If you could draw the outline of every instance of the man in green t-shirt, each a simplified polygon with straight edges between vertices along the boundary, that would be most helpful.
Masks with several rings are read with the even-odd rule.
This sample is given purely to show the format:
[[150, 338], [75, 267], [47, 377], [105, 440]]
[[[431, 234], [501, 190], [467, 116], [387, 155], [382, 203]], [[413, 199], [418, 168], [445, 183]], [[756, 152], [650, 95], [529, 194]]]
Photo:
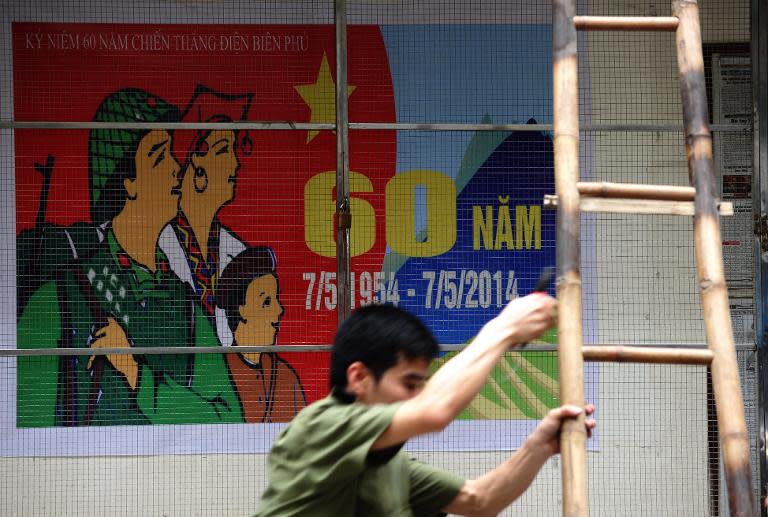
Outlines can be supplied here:
[[[395, 517], [443, 515], [447, 512], [465, 515], [496, 515], [525, 491], [547, 459], [559, 451], [558, 436], [563, 419], [592, 414], [594, 407], [563, 406], [550, 412], [520, 448], [508, 460], [476, 480], [467, 480], [408, 458], [400, 449], [409, 438], [445, 429], [479, 392], [496, 363], [509, 348], [534, 339], [556, 323], [556, 301], [544, 293], [536, 293], [513, 301], [497, 317], [487, 323], [470, 345], [436, 372], [427, 382], [428, 365], [438, 354], [438, 344], [419, 319], [395, 307], [379, 305], [357, 309], [337, 332], [331, 355], [331, 394], [301, 411], [276, 440], [268, 460], [269, 485], [262, 498], [259, 516], [386, 516]], [[589, 435], [596, 422], [587, 418], [583, 421]]]

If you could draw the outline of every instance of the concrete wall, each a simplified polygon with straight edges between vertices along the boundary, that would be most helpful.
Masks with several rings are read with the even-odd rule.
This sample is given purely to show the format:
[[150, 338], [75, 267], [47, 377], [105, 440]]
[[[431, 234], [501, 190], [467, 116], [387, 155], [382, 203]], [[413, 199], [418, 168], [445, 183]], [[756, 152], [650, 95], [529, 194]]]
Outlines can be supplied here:
[[[598, 375], [599, 451], [589, 454], [591, 515], [708, 515], [706, 388], [704, 371], [691, 367], [601, 366]], [[247, 515], [255, 510], [266, 480], [264, 455], [178, 455], [174, 456], [0, 459], [0, 506], [6, 515]], [[595, 239], [584, 251], [584, 272], [595, 280], [597, 299], [592, 325], [596, 328], [597, 341], [607, 343], [698, 343], [704, 340], [694, 274], [691, 221], [684, 218], [637, 216], [594, 216], [584, 220], [594, 228]], [[674, 36], [663, 34], [610, 35], [599, 33], [585, 37], [589, 57], [582, 61], [583, 70], [588, 70], [591, 106], [589, 123], [680, 123]], [[583, 153], [594, 180], [684, 185], [688, 182], [680, 133], [671, 132], [633, 133], [590, 133], [591, 145]], [[749, 0], [703, 1], [704, 35], [706, 42], [749, 41]], [[509, 511], [510, 515], [560, 515], [560, 464], [556, 457], [546, 465], [531, 490]], [[425, 460], [471, 478], [504, 460], [506, 453], [418, 453]], [[667, 2], [604, 1], [579, 9], [594, 14], [667, 15]], [[545, 8], [532, 1], [520, 11], [539, 13]], [[387, 6], [391, 2], [366, 2], [365, 6]]]

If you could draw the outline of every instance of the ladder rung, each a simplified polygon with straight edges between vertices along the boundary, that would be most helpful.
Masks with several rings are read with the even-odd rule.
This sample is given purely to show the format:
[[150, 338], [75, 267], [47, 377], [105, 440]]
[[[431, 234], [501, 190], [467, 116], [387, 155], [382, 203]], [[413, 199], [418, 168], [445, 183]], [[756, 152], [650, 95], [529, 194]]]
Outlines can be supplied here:
[[643, 17], [621, 16], [573, 16], [574, 24], [577, 30], [605, 30], [628, 31], [676, 31], [680, 20], [676, 17]]
[[712, 363], [713, 353], [708, 349], [664, 348], [640, 346], [583, 346], [583, 357], [585, 361], [627, 362], [642, 363], [675, 364], [708, 365]]
[[645, 199], [673, 201], [693, 201], [695, 198], [695, 188], [688, 186], [654, 185], [636, 184], [627, 184], [607, 182], [578, 182], [577, 186], [579, 193], [583, 196], [607, 198], [622, 198]]
[[[608, 198], [580, 197], [580, 212], [626, 213], [630, 214], [661, 215], [673, 215], [692, 216], [695, 212], [694, 203], [689, 201], [676, 201], [618, 198]], [[722, 216], [733, 216], [733, 206], [731, 202], [717, 202], [718, 213]], [[555, 208], [558, 204], [558, 199], [556, 195], [545, 195], [543, 203], [544, 208]]]

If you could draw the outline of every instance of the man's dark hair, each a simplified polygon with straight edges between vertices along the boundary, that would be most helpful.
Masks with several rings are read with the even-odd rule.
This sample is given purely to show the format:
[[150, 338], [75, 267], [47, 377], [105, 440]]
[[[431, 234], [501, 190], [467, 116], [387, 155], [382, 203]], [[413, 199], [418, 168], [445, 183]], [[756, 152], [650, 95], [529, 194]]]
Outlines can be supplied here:
[[350, 400], [350, 396], [346, 393], [347, 381], [347, 369], [353, 362], [360, 361], [370, 370], [377, 381], [381, 379], [385, 372], [396, 365], [401, 357], [408, 360], [421, 359], [433, 360], [439, 353], [439, 345], [427, 327], [418, 318], [402, 309], [388, 305], [372, 305], [356, 309], [340, 327], [335, 338], [331, 354], [331, 369], [330, 382], [333, 395], [343, 400]]

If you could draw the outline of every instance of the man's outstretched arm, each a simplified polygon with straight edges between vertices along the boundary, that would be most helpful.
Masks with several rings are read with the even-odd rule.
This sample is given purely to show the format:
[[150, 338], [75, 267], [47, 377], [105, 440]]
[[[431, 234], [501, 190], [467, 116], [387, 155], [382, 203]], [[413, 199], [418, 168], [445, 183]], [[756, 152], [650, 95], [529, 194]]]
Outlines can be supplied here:
[[[559, 452], [559, 433], [564, 419], [579, 417], [583, 411], [576, 406], [566, 405], [550, 411], [524, 443], [508, 460], [478, 479], [467, 481], [457, 496], [444, 510], [450, 513], [475, 517], [488, 516], [495, 516], [525, 492], [547, 460], [553, 455]], [[586, 432], [590, 435], [596, 424], [593, 419], [585, 419]], [[586, 407], [585, 415], [591, 415], [595, 407], [590, 405]]]
[[437, 371], [431, 378], [419, 395], [403, 403], [394, 415], [391, 424], [373, 445], [371, 449], [381, 449], [405, 442], [412, 437], [430, 432], [440, 431], [453, 421], [478, 393], [487, 380], [491, 370], [505, 352], [514, 346], [534, 339], [553, 326], [556, 320], [556, 301], [545, 293], [535, 293], [528, 296], [512, 300], [499, 315], [484, 325], [480, 332], [471, 344]]

